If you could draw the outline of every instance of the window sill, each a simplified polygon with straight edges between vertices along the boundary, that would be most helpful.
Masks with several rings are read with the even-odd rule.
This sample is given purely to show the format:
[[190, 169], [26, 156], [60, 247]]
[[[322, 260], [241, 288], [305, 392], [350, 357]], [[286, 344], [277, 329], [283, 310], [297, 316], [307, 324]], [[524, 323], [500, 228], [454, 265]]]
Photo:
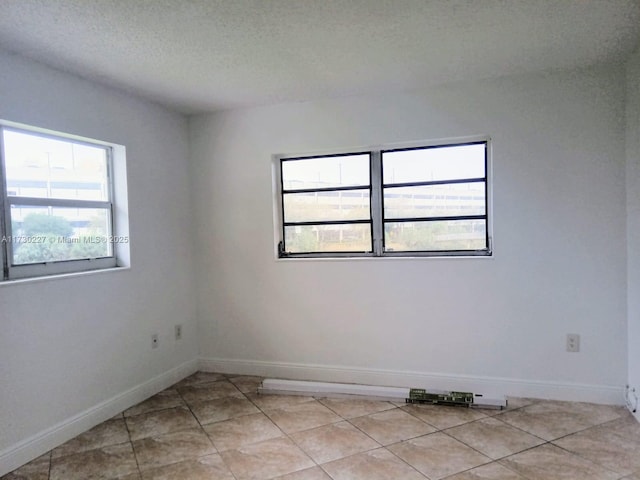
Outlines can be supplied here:
[[5, 287], [26, 284], [54, 281], [90, 275], [107, 274], [107, 273], [120, 272], [130, 270], [131, 266], [115, 266], [117, 267], [112, 267], [93, 270], [88, 270], [80, 272], [75, 272], [42, 276], [16, 279], [12, 279], [4, 281], [0, 281], [0, 288]]
[[495, 253], [491, 255], [450, 255], [428, 256], [365, 256], [343, 257], [288, 257], [284, 258], [276, 257], [275, 260], [277, 263], [298, 262], [300, 261], [305, 262], [334, 262], [357, 261], [355, 262], [378, 261], [388, 262], [397, 261], [434, 261], [451, 260], [458, 261], [463, 260], [467, 261], [472, 260], [487, 260], [495, 258]]

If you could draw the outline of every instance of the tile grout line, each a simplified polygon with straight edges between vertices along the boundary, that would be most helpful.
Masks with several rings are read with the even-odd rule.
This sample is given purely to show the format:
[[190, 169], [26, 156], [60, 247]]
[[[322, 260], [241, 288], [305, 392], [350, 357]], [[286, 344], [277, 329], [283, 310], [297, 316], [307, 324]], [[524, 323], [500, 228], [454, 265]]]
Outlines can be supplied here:
[[[502, 413], [486, 418], [493, 418], [510, 427], [544, 441], [539, 445], [535, 445], [499, 458], [493, 459], [484, 453], [478, 450], [471, 445], [448, 434], [447, 430], [472, 423], [479, 422], [486, 419], [482, 418], [446, 429], [440, 430], [441, 432], [463, 444], [486, 457], [491, 458], [491, 462], [484, 464], [496, 463], [525, 478], [525, 475], [503, 464], [502, 461], [515, 456], [540, 447], [549, 445], [559, 448], [567, 453], [580, 458], [600, 467], [617, 475], [624, 475], [609, 468], [593, 460], [566, 449], [552, 442], [580, 433], [617, 421], [620, 417], [587, 427], [551, 440], [544, 439], [532, 433], [498, 418]], [[510, 410], [512, 411], [520, 410], [529, 405]], [[474, 467], [466, 471], [472, 470]]]
[[[245, 396], [272, 424], [282, 432], [283, 436], [293, 443], [315, 466], [320, 468], [324, 472], [321, 465], [316, 462], [307, 452], [303, 450], [297, 442], [274, 421], [271, 418], [263, 409], [254, 402], [245, 394]], [[302, 469], [289, 473], [295, 473], [307, 469]], [[333, 480], [333, 477], [326, 472], [325, 473]], [[256, 388], [256, 395], [260, 395]], [[315, 401], [315, 397], [310, 397], [313, 398]], [[276, 408], [271, 410], [277, 410]], [[292, 433], [298, 433], [297, 431]], [[300, 402], [303, 403], [308, 403], [306, 402]], [[311, 428], [307, 430], [312, 430]], [[309, 468], [314, 468], [313, 466]], [[272, 478], [277, 478], [276, 476]], [[311, 400], [308, 401], [311, 402]]]
[[[576, 452], [573, 452], [553, 442], [570, 437], [574, 435], [584, 433], [593, 429], [602, 427], [614, 422], [618, 421], [624, 417], [622, 415], [618, 415], [618, 417], [613, 419], [604, 421], [575, 431], [550, 440], [545, 439], [536, 435], [517, 426], [509, 423], [504, 420], [497, 419], [509, 426], [529, 434], [544, 441], [544, 443], [501, 458], [500, 461], [542, 446], [552, 446], [558, 448], [571, 455], [591, 463], [605, 470], [618, 475], [623, 475], [620, 479], [624, 478], [625, 474], [621, 474], [602, 464], [584, 456]], [[513, 410], [517, 410], [525, 408], [527, 407], [525, 406]], [[506, 466], [501, 463], [501, 465]]]
[[[424, 477], [428, 480], [431, 480], [430, 477], [420, 471], [414, 466], [407, 462], [407, 461], [400, 457], [394, 452], [388, 448], [384, 447], [386, 450], [401, 462], [409, 467]], [[431, 433], [435, 433], [437, 432], [433, 432]], [[396, 443], [400, 443], [402, 442], [398, 442]]]
[[[416, 438], [435, 433], [438, 431], [426, 434], [413, 437], [409, 439], [405, 439], [388, 445], [384, 445], [378, 442], [367, 434], [367, 433], [361, 430], [358, 426], [353, 424], [350, 420], [346, 420], [357, 429], [379, 444], [381, 448], [388, 452], [401, 462], [406, 465], [412, 469], [417, 473], [422, 476], [430, 480], [428, 476], [417, 469], [417, 468], [398, 456], [398, 455], [387, 447], [394, 445]], [[395, 405], [392, 409], [385, 410], [381, 412], [375, 412], [379, 413], [396, 410], [403, 411], [399, 406]], [[428, 424], [420, 419], [413, 417], [420, 421], [434, 428], [432, 425]], [[360, 418], [364, 416], [368, 416], [373, 414], [369, 414], [358, 417], [353, 418]], [[368, 450], [368, 451], [378, 450], [377, 449]]]
[[[347, 458], [364, 453], [379, 449], [380, 448], [384, 448], [381, 444], [354, 425], [347, 419], [345, 418], [336, 411], [327, 405], [321, 402], [319, 398], [326, 398], [324, 397], [311, 397], [323, 406], [328, 409], [336, 415], [341, 418], [341, 421], [335, 422], [320, 426], [305, 430], [302, 430], [294, 433], [308, 432], [309, 431], [325, 427], [329, 425], [335, 425], [339, 423], [345, 422], [352, 426], [362, 433], [364, 434], [378, 445], [378, 447], [349, 455], [332, 460], [328, 462], [321, 463], [317, 463], [313, 458], [312, 460], [317, 466], [331, 478], [333, 478], [322, 466], [322, 465]], [[300, 445], [292, 438], [291, 439], [300, 449], [304, 451]]]
[[[394, 452], [387, 447], [400, 444], [404, 442], [438, 433], [443, 433], [452, 439], [471, 449], [484, 457], [489, 459], [489, 461], [485, 463], [472, 467], [469, 469], [458, 472], [446, 477], [451, 477], [467, 471], [474, 470], [472, 469], [476, 468], [494, 463], [499, 464], [498, 461], [512, 455], [508, 455], [499, 459], [494, 459], [461, 440], [454, 438], [445, 431], [454, 428], [459, 427], [491, 418], [495, 418], [498, 414], [491, 416], [486, 414], [484, 417], [480, 418], [444, 429], [441, 429], [423, 419], [418, 417], [414, 415], [410, 412], [402, 408], [402, 406], [394, 405], [394, 408], [408, 414], [417, 420], [435, 429], [436, 431], [402, 440], [388, 445], [381, 446], [399, 460], [414, 470], [419, 474], [427, 478], [430, 478], [425, 474], [421, 472], [415, 467], [400, 457]], [[356, 428], [361, 431], [358, 426], [353, 424], [349, 419], [344, 419]], [[511, 426], [502, 420], [501, 422], [508, 426]], [[545, 439], [539, 439], [541, 440], [548, 443]], [[365, 417], [372, 414], [366, 414]], [[522, 452], [517, 452], [514, 454], [521, 453]], [[512, 468], [508, 470], [513, 471]], [[356, 418], [361, 418], [359, 417], [353, 417]], [[363, 431], [362, 433], [367, 434]]]
[[47, 480], [50, 480], [51, 476], [52, 464], [52, 455], [53, 449], [48, 452], [49, 458], [48, 467], [49, 465], [47, 476]]
[[[470, 422], [440, 430], [440, 432], [470, 448], [486, 457], [490, 458], [491, 462], [488, 463], [497, 462], [504, 459], [524, 452], [542, 446], [551, 442], [516, 427], [514, 427], [503, 421], [499, 421], [502, 423], [517, 430], [530, 435], [542, 441], [543, 443], [529, 447], [519, 451], [511, 453], [502, 457], [495, 459], [486, 454], [464, 441], [455, 437], [447, 432], [449, 430], [485, 420], [486, 419], [478, 419]], [[493, 417], [487, 417], [490, 418], [495, 418]]]
[[[514, 428], [518, 429], [543, 440], [546, 442], [552, 442], [560, 439], [565, 438], [578, 433], [581, 433], [593, 428], [603, 426], [609, 423], [613, 422], [618, 421], [624, 417], [620, 414], [615, 418], [601, 422], [590, 425], [567, 434], [562, 435], [559, 437], [548, 440], [542, 437], [510, 423], [505, 420], [500, 420], [500, 416], [507, 413], [515, 411], [522, 410], [537, 403], [544, 402], [544, 400], [538, 400], [534, 402], [534, 403], [503, 412], [500, 413], [493, 417]], [[569, 402], [563, 402], [566, 403], [571, 403]]]
[[[495, 461], [495, 462], [521, 476], [526, 479], [530, 478], [523, 473], [516, 470], [509, 466], [504, 464], [503, 461], [508, 460], [508, 459], [533, 450], [541, 447], [548, 446], [556, 447], [560, 449], [573, 456], [583, 459], [586, 458], [581, 457], [554, 445], [550, 441], [546, 441], [543, 444], [528, 448], [519, 452], [503, 457]], [[617, 472], [614, 472], [592, 461], [593, 460], [585, 459], [595, 465], [617, 475], [621, 475]], [[620, 477], [616, 480], [621, 480], [625, 477]]]
[[[532, 436], [546, 443], [550, 442], [550, 441], [520, 427], [515, 425], [513, 425], [504, 420], [503, 420], [498, 417], [502, 414], [497, 415], [489, 418], [493, 418], [510, 427], [514, 429]], [[520, 409], [526, 407], [519, 407], [518, 409], [510, 410], [512, 411], [516, 411]]]
[[[198, 418], [193, 411], [190, 404], [184, 397], [180, 392], [178, 387], [176, 391], [198, 424], [200, 428], [211, 444], [217, 454], [233, 478], [234, 480], [238, 480], [236, 476], [231, 469], [222, 456], [220, 452], [209, 435], [206, 431]], [[224, 378], [220, 379], [210, 382], [205, 382], [201, 384], [195, 384], [198, 385], [206, 385], [210, 383], [215, 383], [224, 379], [224, 380], [228, 381], [228, 377], [224, 376]], [[196, 458], [202, 458], [201, 456]]]
[[618, 472], [595, 461], [591, 459], [587, 458], [580, 454], [566, 449], [558, 445], [552, 444], [554, 443], [549, 442], [549, 446], [550, 445], [563, 451], [571, 455], [587, 461], [605, 470], [620, 476], [619, 479], [623, 479], [625, 477], [633, 474], [633, 471], [627, 474]]
[[[388, 402], [394, 407], [389, 409], [371, 413], [348, 419], [345, 418], [330, 407], [321, 402], [316, 397], [312, 397], [324, 406], [332, 411], [341, 418], [362, 433], [379, 445], [378, 447], [349, 455], [335, 460], [334, 461], [342, 460], [348, 458], [358, 455], [378, 450], [385, 450], [396, 458], [401, 462], [406, 465], [420, 475], [430, 480], [429, 477], [424, 474], [403, 459], [399, 457], [392, 451], [388, 449], [388, 445], [383, 445], [351, 422], [352, 418], [359, 418], [377, 413], [380, 413], [397, 409], [400, 410], [400, 407], [392, 404], [394, 403]], [[323, 464], [319, 464], [320, 468], [330, 477], [333, 478], [322, 466], [330, 462], [326, 462]], [[402, 442], [397, 442], [391, 445], [394, 445]], [[422, 422], [419, 418], [418, 420]]]
[[[327, 424], [298, 431], [289, 434], [285, 432], [270, 418], [266, 412], [254, 402], [252, 402], [277, 428], [313, 462], [315, 466], [319, 468], [329, 477], [333, 480], [335, 478], [329, 474], [323, 466], [334, 461], [338, 461], [364, 453], [380, 449], [384, 449], [388, 451], [385, 446], [380, 444], [377, 440], [374, 439], [354, 425], [347, 419], [330, 407], [321, 402], [320, 399], [326, 397], [321, 397], [309, 396], [310, 400], [300, 403], [308, 403], [315, 401], [339, 417], [341, 420], [335, 422], [331, 422]], [[294, 440], [291, 436], [293, 434], [310, 431], [330, 425], [334, 425], [341, 422], [346, 422], [375, 442], [378, 446], [378, 447], [349, 455], [327, 462], [319, 463], [309, 456], [306, 451], [303, 450], [299, 443]], [[268, 410], [280, 410], [277, 408], [272, 409], [265, 409]], [[396, 406], [385, 411], [393, 410]], [[422, 473], [416, 470], [418, 474], [423, 475]], [[415, 470], [415, 468], [407, 464], [410, 467]], [[390, 450], [389, 453], [393, 454]], [[250, 401], [252, 400], [247, 397]]]
[[133, 445], [133, 441], [131, 437], [131, 433], [129, 427], [129, 426], [124, 415], [124, 410], [121, 412], [123, 421], [129, 438], [129, 443], [130, 443], [136, 465], [137, 470], [139, 475], [139, 478], [142, 480], [142, 471], [140, 467], [137, 455], [135, 449]]
[[[498, 459], [493, 459], [487, 455], [479, 451], [473, 447], [445, 433], [445, 429], [441, 429], [403, 409], [402, 407], [389, 402], [394, 407], [388, 409], [347, 419], [341, 415], [335, 410], [321, 401], [323, 397], [315, 397], [314, 395], [313, 399], [331, 411], [342, 419], [340, 422], [334, 422], [321, 426], [299, 431], [302, 432], [309, 431], [329, 425], [339, 423], [345, 421], [379, 445], [378, 447], [361, 452], [359, 452], [334, 460], [337, 461], [361, 454], [381, 449], [383, 449], [391, 454], [400, 461], [425, 478], [430, 479], [427, 475], [419, 471], [412, 465], [407, 462], [392, 451], [388, 447], [402, 443], [406, 441], [425, 436], [431, 435], [435, 433], [444, 433], [450, 438], [473, 450], [484, 457], [489, 459], [489, 462], [484, 463], [470, 469], [476, 468], [480, 466], [487, 465], [493, 463], [498, 463]], [[387, 445], [383, 445], [369, 435], [351, 422], [355, 418], [359, 418], [383, 412], [395, 410], [396, 409], [402, 411], [410, 415], [417, 420], [435, 429], [436, 431], [406, 439]], [[453, 428], [484, 420], [488, 418], [494, 418], [495, 416], [486, 415], [483, 417], [448, 428]], [[316, 463], [313, 459], [310, 459], [328, 475], [331, 476], [323, 467], [327, 462], [320, 464]], [[294, 444], [301, 448], [299, 444], [285, 432], [285, 435], [291, 439]], [[508, 426], [511, 426], [502, 420], [501, 422]], [[259, 406], [260, 411], [267, 415]], [[546, 442], [543, 438], [539, 440]], [[458, 472], [453, 475], [463, 472]]]

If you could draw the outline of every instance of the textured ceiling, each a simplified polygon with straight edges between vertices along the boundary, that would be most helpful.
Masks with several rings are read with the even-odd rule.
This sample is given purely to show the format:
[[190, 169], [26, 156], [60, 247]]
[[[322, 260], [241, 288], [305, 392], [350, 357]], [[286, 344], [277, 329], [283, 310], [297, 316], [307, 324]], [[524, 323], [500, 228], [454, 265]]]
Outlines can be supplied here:
[[413, 89], [444, 82], [483, 78], [542, 70], [579, 67], [602, 62], [623, 60], [637, 46], [640, 27], [640, 0], [191, 0], [0, 0], [0, 46], [60, 69], [127, 90], [186, 113], [295, 101]]

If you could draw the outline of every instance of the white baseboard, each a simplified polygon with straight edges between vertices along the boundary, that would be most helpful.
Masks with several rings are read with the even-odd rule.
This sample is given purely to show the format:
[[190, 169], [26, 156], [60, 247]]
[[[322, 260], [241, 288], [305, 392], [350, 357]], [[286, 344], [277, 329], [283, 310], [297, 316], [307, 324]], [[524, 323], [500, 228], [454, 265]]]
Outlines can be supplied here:
[[180, 365], [145, 382], [100, 403], [26, 439], [0, 452], [0, 477], [56, 447], [132, 406], [169, 387], [198, 370], [198, 360], [191, 360]]
[[252, 375], [284, 379], [347, 383], [380, 386], [436, 389], [441, 390], [466, 391], [481, 393], [487, 397], [494, 397], [498, 395], [544, 399], [573, 401], [617, 405], [624, 405], [624, 388], [620, 386], [579, 384], [493, 377], [486, 377], [422, 372], [370, 369], [329, 365], [317, 365], [216, 358], [200, 358], [199, 370], [204, 371], [243, 375]]

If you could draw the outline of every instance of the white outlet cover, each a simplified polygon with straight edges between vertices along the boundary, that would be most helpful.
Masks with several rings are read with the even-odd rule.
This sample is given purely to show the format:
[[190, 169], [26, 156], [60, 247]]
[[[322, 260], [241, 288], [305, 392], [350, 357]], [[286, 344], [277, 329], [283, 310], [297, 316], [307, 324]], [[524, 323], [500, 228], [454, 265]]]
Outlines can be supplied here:
[[569, 352], [576, 353], [580, 351], [580, 335], [578, 334], [567, 334], [566, 344], [566, 348], [567, 352]]

